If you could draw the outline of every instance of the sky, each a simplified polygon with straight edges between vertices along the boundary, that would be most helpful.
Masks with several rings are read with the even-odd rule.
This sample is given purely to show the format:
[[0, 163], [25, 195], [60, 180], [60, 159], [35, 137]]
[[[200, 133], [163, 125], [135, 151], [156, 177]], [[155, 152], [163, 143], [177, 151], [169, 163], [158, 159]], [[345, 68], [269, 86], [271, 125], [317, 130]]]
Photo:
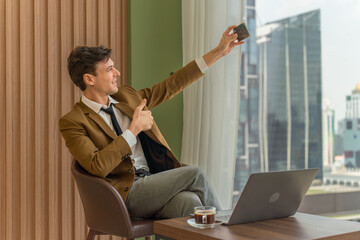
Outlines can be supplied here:
[[256, 0], [257, 20], [257, 25], [263, 25], [271, 21], [289, 17], [317, 9], [321, 10], [321, 33], [322, 55], [322, 82], [323, 98], [328, 99], [331, 108], [335, 110], [336, 128], [337, 122], [345, 117], [345, 97], [350, 94], [360, 80], [360, 0], [264, 0]]

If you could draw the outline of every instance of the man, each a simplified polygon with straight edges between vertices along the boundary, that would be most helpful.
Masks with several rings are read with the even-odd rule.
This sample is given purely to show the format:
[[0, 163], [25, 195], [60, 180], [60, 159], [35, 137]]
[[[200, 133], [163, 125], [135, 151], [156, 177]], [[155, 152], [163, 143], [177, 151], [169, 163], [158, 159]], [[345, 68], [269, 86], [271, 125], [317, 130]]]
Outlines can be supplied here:
[[71, 79], [83, 92], [80, 102], [75, 105], [72, 111], [61, 118], [59, 122], [60, 130], [71, 153], [83, 168], [93, 175], [104, 178], [114, 186], [126, 203], [129, 212], [132, 217], [147, 218], [169, 218], [185, 216], [192, 212], [195, 206], [204, 205], [210, 205], [220, 208], [214, 192], [200, 169], [196, 167], [182, 167], [174, 155], [154, 122], [150, 109], [171, 98], [193, 82], [202, 77], [204, 71], [222, 57], [228, 54], [235, 46], [244, 43], [235, 41], [238, 36], [230, 31], [237, 26], [229, 27], [224, 33], [218, 46], [201, 58], [193, 61], [173, 74], [166, 80], [155, 85], [150, 89], [135, 90], [129, 86], [117, 86], [117, 78], [120, 74], [110, 57], [111, 50], [103, 47], [77, 47], [70, 54], [68, 60], [68, 69]]

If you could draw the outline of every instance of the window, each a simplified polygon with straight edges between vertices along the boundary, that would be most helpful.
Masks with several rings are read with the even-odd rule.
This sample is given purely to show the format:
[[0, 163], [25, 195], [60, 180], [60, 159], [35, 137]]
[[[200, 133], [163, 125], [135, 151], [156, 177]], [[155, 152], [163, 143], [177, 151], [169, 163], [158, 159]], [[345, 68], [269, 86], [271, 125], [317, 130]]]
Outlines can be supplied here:
[[253, 9], [248, 9], [247, 12], [247, 16], [250, 18], [254, 18], [255, 16], [255, 10]]
[[[356, 0], [349, 0], [346, 5], [336, 1], [258, 0], [246, 1], [246, 20], [251, 36], [243, 47], [240, 82], [241, 87], [238, 146], [234, 184], [234, 204], [245, 184], [248, 177], [252, 172], [273, 171], [302, 168], [309, 167], [321, 169], [314, 182], [314, 188], [323, 189], [323, 185], [327, 183], [328, 189], [336, 188], [341, 189], [335, 194], [341, 194], [342, 189], [360, 192], [360, 164], [360, 108], [359, 104], [360, 90], [357, 86], [359, 80], [357, 68], [357, 54], [360, 50], [358, 43], [360, 39], [360, 31], [354, 32], [360, 19], [360, 2]], [[341, 29], [343, 38], [340, 44], [333, 36], [334, 29]], [[332, 215], [336, 216], [344, 204], [339, 203]], [[345, 212], [360, 212], [360, 209], [341, 209]], [[339, 59], [348, 59], [340, 62]]]
[[255, 0], [247, 0], [247, 4], [246, 2], [247, 6], [255, 6]]
[[353, 157], [353, 152], [351, 151], [344, 151], [345, 156], [346, 158], [350, 158]]
[[356, 153], [356, 166], [360, 166], [360, 151], [356, 151], [355, 155]]

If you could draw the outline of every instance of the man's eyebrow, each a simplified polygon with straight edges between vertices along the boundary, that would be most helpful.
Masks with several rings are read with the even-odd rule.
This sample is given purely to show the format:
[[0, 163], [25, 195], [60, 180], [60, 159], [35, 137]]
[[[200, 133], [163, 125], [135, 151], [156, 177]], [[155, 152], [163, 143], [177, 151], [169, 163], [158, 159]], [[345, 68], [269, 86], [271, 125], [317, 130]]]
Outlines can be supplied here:
[[109, 70], [115, 66], [113, 65], [109, 65], [111, 66], [108, 66], [106, 70]]

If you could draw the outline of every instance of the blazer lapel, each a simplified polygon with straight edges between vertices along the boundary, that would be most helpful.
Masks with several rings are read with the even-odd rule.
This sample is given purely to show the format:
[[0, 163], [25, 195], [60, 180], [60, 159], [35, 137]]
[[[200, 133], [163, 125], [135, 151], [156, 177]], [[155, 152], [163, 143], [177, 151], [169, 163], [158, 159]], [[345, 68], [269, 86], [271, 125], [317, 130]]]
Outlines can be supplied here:
[[98, 125], [107, 135], [113, 139], [114, 139], [117, 137], [116, 135], [104, 120], [99, 114], [95, 112], [80, 101], [79, 104], [78, 102], [80, 108], [83, 110], [84, 114], [94, 121], [94, 122], [98, 124]]
[[119, 102], [121, 103], [117, 103], [113, 105], [120, 110], [120, 111], [126, 115], [131, 119], [132, 119], [134, 112], [134, 110], [127, 104], [123, 102]]

